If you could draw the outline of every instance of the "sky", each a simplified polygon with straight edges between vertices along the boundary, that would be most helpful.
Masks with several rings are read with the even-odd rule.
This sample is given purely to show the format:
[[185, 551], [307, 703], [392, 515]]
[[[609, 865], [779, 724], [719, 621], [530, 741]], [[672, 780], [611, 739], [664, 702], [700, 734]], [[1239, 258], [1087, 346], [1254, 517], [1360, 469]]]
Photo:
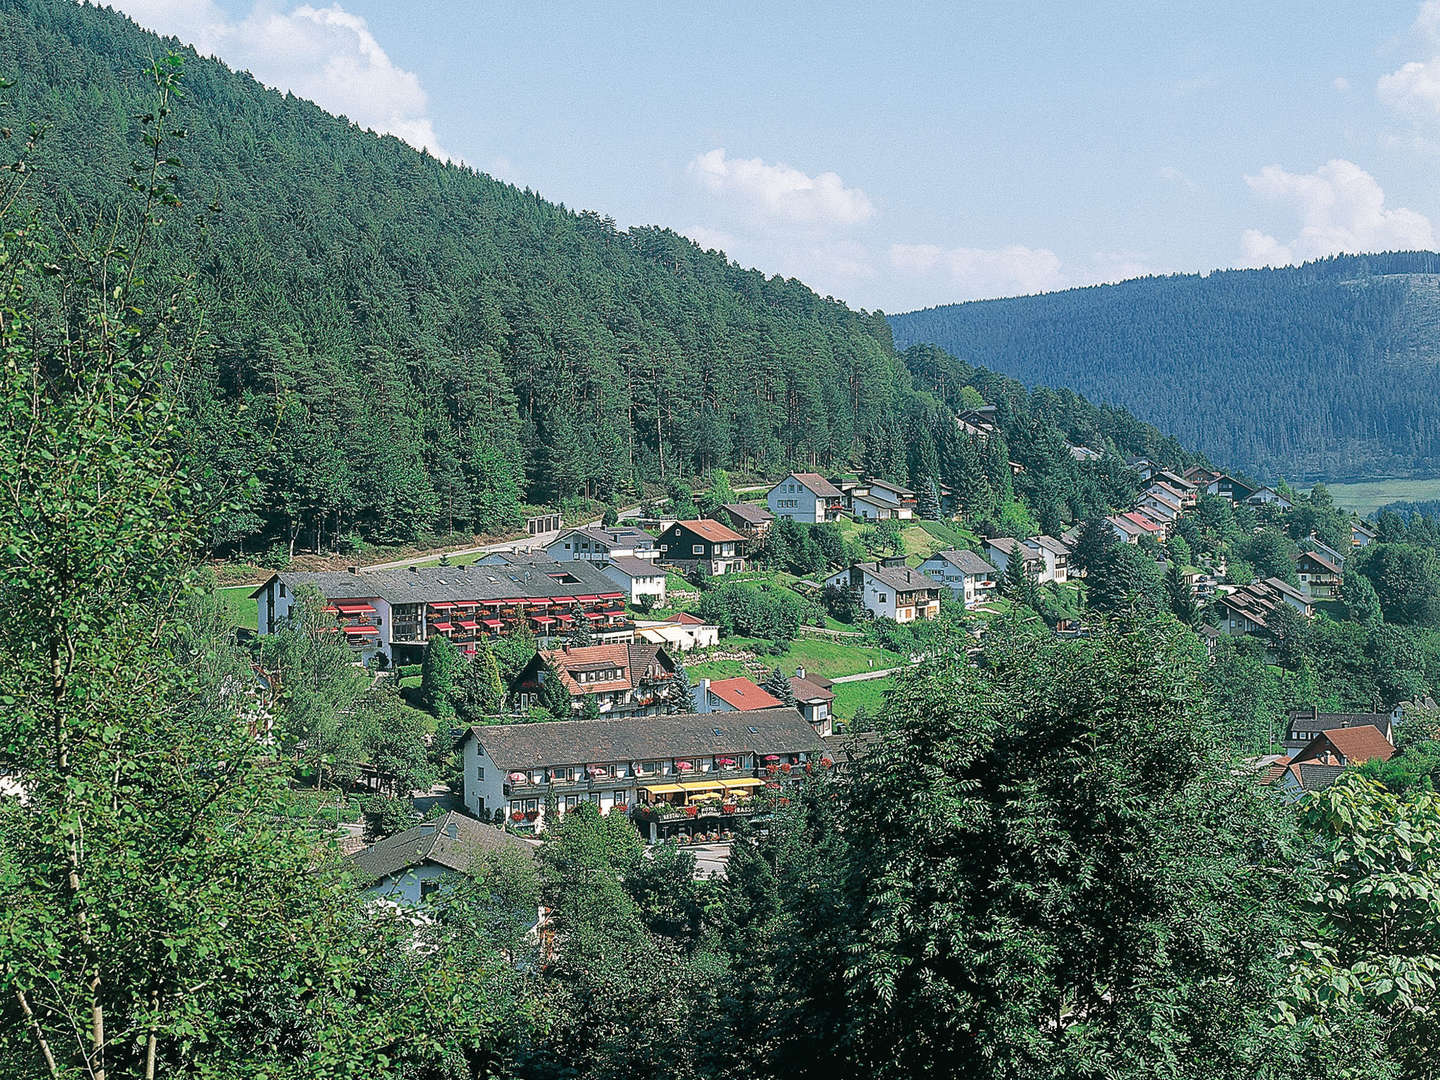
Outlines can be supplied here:
[[345, 0], [324, 6], [269, 0], [108, 0], [139, 22], [353, 120], [567, 204], [612, 215], [619, 225], [664, 224], [748, 267], [795, 277], [854, 306], [895, 312], [962, 300], [1038, 292], [1153, 274], [1294, 263], [1333, 253], [1437, 247], [1440, 215], [1440, 0], [1205, 3], [875, 3], [871, 0], [569, 3], [528, 0]]

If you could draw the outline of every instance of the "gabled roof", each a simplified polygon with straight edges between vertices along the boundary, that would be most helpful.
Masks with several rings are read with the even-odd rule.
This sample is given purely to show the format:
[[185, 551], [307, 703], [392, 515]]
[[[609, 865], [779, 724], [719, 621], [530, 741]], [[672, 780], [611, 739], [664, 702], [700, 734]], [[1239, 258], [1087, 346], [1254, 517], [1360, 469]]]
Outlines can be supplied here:
[[1155, 485], [1143, 492], [1141, 497], [1153, 500], [1177, 515], [1182, 509], [1181, 498], [1178, 494], [1174, 494], [1172, 489], [1166, 486]]
[[795, 708], [776, 708], [767, 710], [664, 716], [634, 716], [622, 718], [471, 727], [464, 738], [476, 740], [501, 769], [525, 770], [554, 765], [579, 765], [742, 753], [779, 754], [816, 751], [822, 747], [818, 736]]
[[534, 847], [513, 835], [463, 814], [453, 811], [432, 822], [425, 822], [377, 842], [347, 857], [372, 883], [427, 863], [434, 863], [463, 873], [467, 870], [476, 854], [485, 850], [514, 850], [533, 857]]
[[888, 567], [872, 562], [861, 562], [854, 567], [864, 574], [875, 578], [888, 586], [897, 593], [902, 593], [920, 590], [934, 590], [940, 588], [935, 581], [917, 570], [913, 570], [906, 567]]
[[640, 558], [633, 556], [617, 556], [609, 558], [602, 566], [607, 567], [613, 567], [628, 578], [665, 576], [665, 570], [657, 565], [655, 561]]
[[746, 540], [745, 536], [719, 522], [709, 519], [697, 519], [695, 520], [676, 521], [675, 525], [683, 528], [711, 543], [732, 542], [742, 542]]
[[[636, 689], [646, 676], [659, 677], [673, 673], [674, 664], [659, 646], [642, 643], [621, 643], [539, 651], [539, 656], [555, 670], [569, 693], [574, 696]], [[620, 669], [621, 678], [581, 683], [576, 677], [580, 672]], [[523, 670], [516, 683], [524, 678]]]
[[737, 710], [766, 709], [783, 707], [784, 703], [746, 677], [745, 676], [713, 681], [709, 685], [709, 692], [719, 699]]
[[1145, 532], [1164, 532], [1164, 527], [1142, 513], [1136, 511], [1132, 511], [1121, 515]]
[[257, 596], [273, 581], [278, 580], [293, 590], [305, 585], [315, 586], [328, 600], [381, 599], [392, 604], [583, 595], [615, 591], [616, 585], [596, 567], [585, 561], [558, 562], [539, 558], [512, 565], [478, 564], [463, 566], [436, 566], [368, 572], [283, 572], [273, 575], [250, 595]]
[[706, 621], [702, 618], [687, 611], [679, 611], [672, 617], [671, 621], [683, 625], [706, 625]]
[[[1145, 491], [1155, 493], [1157, 489], [1176, 501], [1178, 505], [1183, 504], [1184, 500], [1188, 497], [1186, 492], [1178, 487], [1162, 480], [1154, 480]], [[1194, 486], [1187, 483], [1186, 486], [1193, 492]]]
[[953, 566], [962, 573], [968, 575], [991, 575], [996, 572], [995, 568], [979, 554], [968, 549], [951, 549], [936, 553], [926, 560], [926, 564], [940, 559]]
[[896, 484], [881, 479], [871, 478], [864, 482], [870, 489], [881, 488], [901, 497], [913, 497], [916, 493], [912, 490]]
[[1032, 550], [1021, 540], [1011, 537], [996, 537], [987, 540], [987, 546], [994, 548], [999, 551], [1004, 552], [1008, 558], [1018, 554], [1024, 559], [1033, 559], [1037, 553]]
[[1315, 709], [1291, 709], [1288, 715], [1288, 734], [1298, 731], [1314, 733], [1335, 729], [1365, 726], [1372, 726], [1383, 733], [1391, 728], [1391, 714], [1379, 712], [1321, 712]]
[[1378, 534], [1376, 530], [1368, 524], [1364, 522], [1356, 522], [1352, 524], [1352, 535], [1356, 533], [1367, 536], [1373, 540]]
[[1267, 627], [1267, 620], [1279, 604], [1284, 603], [1287, 596], [1299, 601], [1308, 609], [1309, 603], [1299, 592], [1283, 580], [1276, 578], [1269, 578], [1262, 581], [1254, 582], [1230, 593], [1217, 596], [1216, 601], [1262, 627]]
[[809, 704], [825, 702], [831, 702], [836, 698], [833, 690], [816, 682], [796, 676], [789, 679], [792, 694], [797, 702]]
[[837, 765], [852, 763], [872, 751], [879, 743], [882, 737], [878, 731], [847, 732], [830, 735], [823, 740], [826, 752]]
[[1292, 756], [1291, 763], [1296, 764], [1313, 761], [1323, 764], [1358, 765], [1374, 758], [1387, 762], [1395, 752], [1395, 748], [1378, 728], [1370, 725], [1336, 728], [1318, 734], [1301, 750]]
[[774, 521], [774, 515], [765, 507], [754, 504], [742, 503], [723, 504], [722, 509], [735, 518], [746, 522], [752, 525], [759, 525]]
[[1299, 558], [1300, 560], [1309, 559], [1318, 565], [1323, 569], [1335, 574], [1343, 573], [1341, 568], [1328, 558], [1320, 553], [1315, 551], [1306, 551]]
[[843, 498], [843, 492], [833, 484], [817, 473], [803, 473], [798, 472], [790, 474], [788, 478], [793, 478], [816, 495], [823, 498]]
[[624, 526], [609, 528], [594, 526], [572, 528], [560, 533], [550, 545], [574, 535], [578, 535], [606, 548], [617, 547], [654, 546], [656, 541], [655, 537], [639, 528]]
[[1045, 534], [1041, 534], [1027, 541], [1027, 544], [1032, 544], [1049, 551], [1053, 554], [1068, 556], [1071, 552], [1071, 548], [1058, 539]]

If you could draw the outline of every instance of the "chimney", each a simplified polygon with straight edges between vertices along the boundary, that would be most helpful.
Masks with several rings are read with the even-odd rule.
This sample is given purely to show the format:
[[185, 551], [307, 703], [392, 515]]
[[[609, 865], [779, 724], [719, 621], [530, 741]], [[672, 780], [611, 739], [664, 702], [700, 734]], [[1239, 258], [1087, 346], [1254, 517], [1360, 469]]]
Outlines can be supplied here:
[[350, 574], [358, 575], [359, 571], [358, 566], [352, 565], [346, 568]]
[[444, 828], [444, 832], [447, 837], [453, 839], [458, 838], [458, 824], [452, 820], [447, 823]]
[[797, 666], [795, 673], [795, 677], [801, 680], [804, 680], [806, 676], [806, 669], [802, 666]]

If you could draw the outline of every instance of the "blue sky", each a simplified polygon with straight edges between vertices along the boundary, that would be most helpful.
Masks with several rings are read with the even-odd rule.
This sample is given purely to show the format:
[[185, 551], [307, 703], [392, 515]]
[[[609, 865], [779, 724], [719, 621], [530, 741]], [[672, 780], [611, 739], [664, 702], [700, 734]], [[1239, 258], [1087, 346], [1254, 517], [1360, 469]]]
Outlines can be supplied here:
[[416, 0], [347, 0], [331, 5], [235, 0], [111, 0], [143, 25], [178, 36], [330, 109], [566, 203], [611, 214], [620, 224], [666, 224], [759, 269], [792, 275], [853, 305], [895, 311], [956, 300], [1048, 290], [1142, 274], [1293, 262], [1338, 251], [1437, 246], [1440, 220], [1440, 0], [1164, 4], [890, 3], [560, 3]]

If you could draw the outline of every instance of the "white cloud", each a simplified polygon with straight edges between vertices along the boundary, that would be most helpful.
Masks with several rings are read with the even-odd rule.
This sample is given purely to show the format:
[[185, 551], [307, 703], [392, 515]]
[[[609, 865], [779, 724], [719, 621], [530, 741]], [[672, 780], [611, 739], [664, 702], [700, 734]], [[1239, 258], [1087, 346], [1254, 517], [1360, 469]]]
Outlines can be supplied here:
[[889, 264], [897, 272], [915, 277], [931, 277], [954, 292], [953, 300], [1032, 293], [1064, 288], [1068, 283], [1059, 257], [1054, 251], [1015, 245], [993, 249], [965, 247], [945, 248], [931, 244], [896, 244], [889, 247]]
[[1419, 47], [1429, 55], [1426, 59], [1409, 61], [1396, 70], [1379, 78], [1375, 89], [1382, 102], [1413, 117], [1430, 120], [1440, 117], [1440, 1], [1428, 0], [1421, 7], [1411, 31]]
[[1341, 76], [1337, 76], [1332, 81], [1332, 87], [1337, 91], [1343, 93], [1348, 92], [1351, 88], [1351, 84], [1347, 77]]
[[868, 196], [859, 188], [847, 187], [837, 173], [827, 172], [812, 176], [783, 163], [771, 164], [759, 158], [730, 158], [722, 147], [699, 155], [689, 163], [688, 171], [710, 193], [735, 200], [765, 219], [792, 224], [822, 226], [850, 226], [866, 221], [876, 213]]
[[1157, 171], [1157, 177], [1162, 180], [1180, 185], [1190, 192], [1198, 189], [1198, 185], [1185, 173], [1176, 166], [1167, 165], [1160, 167]]
[[695, 241], [704, 250], [718, 250], [727, 254], [737, 246], [738, 242], [733, 235], [724, 231], [706, 226], [697, 224], [684, 229], [677, 230], [683, 235]]
[[1278, 265], [1344, 252], [1429, 248], [1435, 247], [1435, 234], [1427, 216], [1406, 208], [1386, 209], [1384, 192], [1374, 177], [1350, 161], [1335, 159], [1306, 174], [1290, 173], [1278, 165], [1268, 165], [1257, 174], [1244, 177], [1247, 184], [1258, 196], [1291, 209], [1301, 224], [1297, 235], [1285, 243], [1257, 229], [1246, 230], [1241, 237], [1242, 252], [1248, 265]]
[[109, 0], [142, 26], [193, 44], [200, 53], [218, 56], [235, 68], [248, 70], [262, 83], [312, 100], [326, 110], [345, 116], [361, 126], [396, 136], [441, 158], [451, 156], [441, 147], [428, 112], [428, 100], [417, 76], [393, 63], [371, 32], [365, 20], [335, 3], [321, 8], [304, 3], [287, 12], [269, 3], [257, 2], [245, 18], [233, 20], [211, 0]]

